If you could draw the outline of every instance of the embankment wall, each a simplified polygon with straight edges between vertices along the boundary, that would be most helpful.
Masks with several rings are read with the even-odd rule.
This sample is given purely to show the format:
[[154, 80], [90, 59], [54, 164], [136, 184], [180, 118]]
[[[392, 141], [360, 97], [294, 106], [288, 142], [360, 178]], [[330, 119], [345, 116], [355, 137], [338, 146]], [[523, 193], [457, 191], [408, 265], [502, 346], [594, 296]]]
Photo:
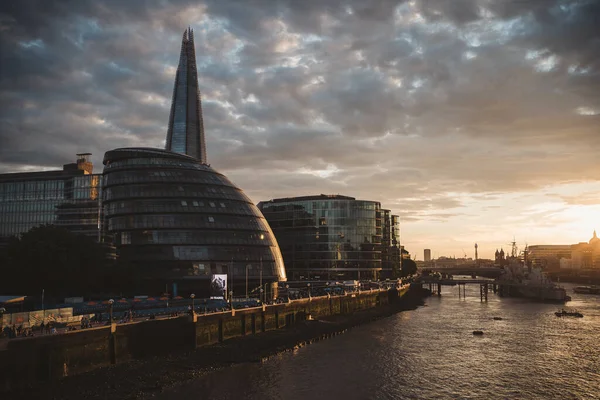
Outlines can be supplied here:
[[169, 319], [145, 321], [80, 330], [57, 335], [40, 336], [29, 338], [12, 339], [0, 354], [0, 389], [12, 389], [31, 382], [44, 381], [81, 373], [100, 367], [150, 356], [158, 356], [180, 351], [184, 351], [221, 342], [228, 339], [278, 329], [284, 329], [308, 318], [317, 319], [340, 314], [349, 314], [386, 305], [395, 299], [399, 292], [381, 290], [331, 297], [317, 297], [292, 301], [288, 303], [210, 314], [199, 314], [194, 317], [188, 315]]

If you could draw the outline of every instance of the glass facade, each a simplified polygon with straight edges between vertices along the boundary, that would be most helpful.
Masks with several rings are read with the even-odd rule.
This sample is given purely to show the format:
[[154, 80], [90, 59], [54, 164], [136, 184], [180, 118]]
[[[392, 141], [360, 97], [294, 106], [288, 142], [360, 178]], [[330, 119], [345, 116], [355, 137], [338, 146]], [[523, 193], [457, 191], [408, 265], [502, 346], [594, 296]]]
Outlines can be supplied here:
[[196, 64], [193, 31], [189, 29], [184, 32], [182, 41], [180, 57], [175, 79], [168, 130], [167, 134], [166, 149], [177, 153], [189, 155], [206, 164], [206, 149], [203, 122]]
[[0, 239], [5, 240], [12, 236], [17, 236], [28, 231], [33, 227], [45, 224], [52, 224], [64, 227], [76, 233], [90, 236], [95, 239], [99, 238], [101, 186], [102, 176], [98, 174], [92, 174], [87, 171], [89, 164], [86, 159], [80, 159], [77, 164], [67, 164], [62, 171], [55, 171], [5, 174], [0, 174]]
[[380, 202], [357, 200], [353, 197], [320, 195], [304, 197], [277, 199], [259, 203], [259, 207], [274, 232], [281, 249], [289, 278], [293, 280], [314, 279], [373, 279], [382, 277], [383, 265], [382, 253], [385, 244], [386, 250], [391, 244], [391, 222], [384, 222], [385, 219], [390, 220], [389, 211], [382, 213]]
[[164, 150], [128, 148], [106, 152], [104, 160], [103, 201], [103, 237], [114, 242], [122, 260], [134, 266], [140, 277], [153, 284], [177, 283], [182, 291], [201, 281], [207, 283], [211, 274], [223, 273], [229, 275], [230, 285], [241, 296], [239, 289], [245, 286], [246, 273], [251, 287], [261, 280], [265, 282], [284, 281], [286, 277], [283, 261], [277, 242], [266, 220], [246, 195], [223, 175], [192, 157]]

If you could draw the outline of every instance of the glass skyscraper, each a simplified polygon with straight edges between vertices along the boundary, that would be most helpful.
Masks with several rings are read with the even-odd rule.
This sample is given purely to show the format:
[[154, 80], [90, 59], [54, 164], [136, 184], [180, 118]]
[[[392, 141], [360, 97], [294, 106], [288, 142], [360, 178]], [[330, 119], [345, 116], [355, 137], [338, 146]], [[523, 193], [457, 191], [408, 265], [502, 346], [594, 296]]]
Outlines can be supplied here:
[[166, 150], [191, 156], [203, 163], [207, 163], [206, 150], [200, 93], [198, 83], [193, 32], [190, 27], [183, 34], [180, 57], [175, 79], [168, 129], [167, 133]]

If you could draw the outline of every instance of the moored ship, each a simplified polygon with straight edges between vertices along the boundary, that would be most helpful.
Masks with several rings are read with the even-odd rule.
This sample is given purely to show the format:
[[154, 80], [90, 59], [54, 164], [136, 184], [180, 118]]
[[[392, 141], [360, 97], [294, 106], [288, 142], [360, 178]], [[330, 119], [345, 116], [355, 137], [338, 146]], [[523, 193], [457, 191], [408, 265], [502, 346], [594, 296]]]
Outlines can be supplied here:
[[570, 300], [564, 288], [560, 287], [550, 280], [540, 268], [536, 267], [523, 267], [522, 265], [514, 264], [505, 267], [502, 276], [498, 279], [499, 287], [499, 292], [501, 296], [514, 297], [520, 297], [550, 302], [558, 302], [563, 303]]

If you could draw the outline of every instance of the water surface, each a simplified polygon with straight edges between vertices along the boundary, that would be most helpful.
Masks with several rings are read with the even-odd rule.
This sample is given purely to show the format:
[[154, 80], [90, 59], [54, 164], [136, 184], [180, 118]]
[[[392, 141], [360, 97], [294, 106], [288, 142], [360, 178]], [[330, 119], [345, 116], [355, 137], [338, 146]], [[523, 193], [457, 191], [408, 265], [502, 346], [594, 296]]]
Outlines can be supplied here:
[[[556, 317], [557, 305], [537, 303], [522, 299], [501, 298], [490, 293], [488, 303], [480, 303], [478, 286], [467, 287], [467, 298], [458, 300], [458, 287], [443, 287], [442, 297], [427, 298], [425, 306], [356, 328], [343, 335], [274, 357], [262, 363], [240, 364], [208, 375], [165, 392], [159, 398], [166, 399], [446, 399], [600, 399], [600, 296], [579, 295], [572, 292], [573, 285], [566, 284], [567, 291], [573, 298], [567, 307], [579, 309], [584, 315], [582, 319]], [[482, 330], [486, 333], [481, 337], [473, 336], [472, 330]], [[492, 317], [503, 317], [500, 322]]]

